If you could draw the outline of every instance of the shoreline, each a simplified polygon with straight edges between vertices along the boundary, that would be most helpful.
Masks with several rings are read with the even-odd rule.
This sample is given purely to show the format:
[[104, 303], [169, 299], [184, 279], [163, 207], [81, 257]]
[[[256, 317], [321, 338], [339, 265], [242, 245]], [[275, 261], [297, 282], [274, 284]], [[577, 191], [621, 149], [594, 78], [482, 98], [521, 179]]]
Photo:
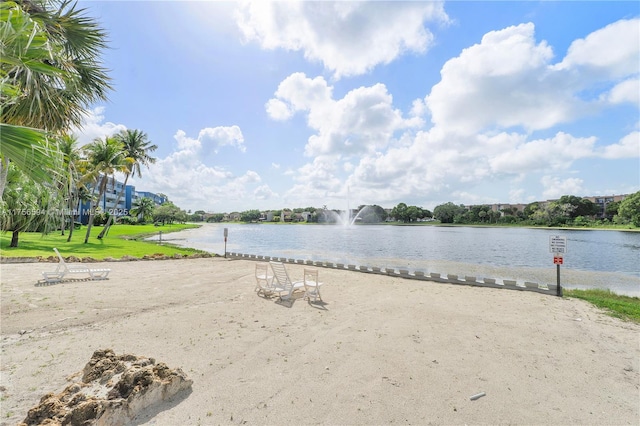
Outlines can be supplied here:
[[[97, 259], [89, 257], [80, 258], [73, 256], [66, 257], [65, 261], [71, 263], [92, 263], [176, 260], [210, 258], [240, 259], [252, 261], [265, 261], [274, 260], [292, 264], [304, 265], [322, 268], [352, 271], [368, 274], [388, 275], [405, 279], [490, 288], [524, 291], [531, 291], [553, 296], [557, 296], [557, 284], [547, 280], [542, 280], [515, 278], [514, 279], [501, 277], [497, 278], [486, 277], [485, 274], [476, 275], [470, 274], [463, 275], [431, 272], [424, 272], [424, 268], [411, 269], [407, 268], [386, 268], [367, 265], [360, 265], [333, 263], [328, 261], [314, 261], [229, 252], [223, 256], [218, 254], [205, 252], [186, 255], [176, 254], [172, 256], [158, 254], [139, 257], [130, 256], [126, 255], [119, 259], [108, 258], [102, 259]], [[58, 260], [56, 256], [18, 257], [0, 257], [0, 265], [27, 263], [50, 263], [57, 264]], [[598, 289], [608, 290], [617, 295], [640, 298], [640, 290], [633, 294], [621, 287], [607, 288], [582, 284], [565, 284], [561, 289], [575, 289], [579, 290]]]
[[[341, 232], [340, 227], [332, 226], [326, 228], [305, 225], [301, 228], [287, 227], [288, 231], [278, 227], [273, 228], [248, 225], [237, 225], [243, 234], [233, 239], [234, 227], [228, 228], [232, 237], [226, 251], [283, 258], [287, 258], [348, 264], [360, 266], [401, 269], [422, 272], [426, 275], [438, 272], [442, 278], [450, 274], [460, 277], [474, 276], [482, 282], [484, 278], [502, 280], [539, 283], [544, 286], [554, 286], [557, 282], [556, 266], [552, 264], [552, 258], [548, 251], [546, 234], [553, 235], [553, 231], [531, 231], [523, 229], [507, 229], [502, 232], [470, 228], [457, 228], [458, 230], [446, 231], [447, 227], [437, 228], [396, 228], [401, 236], [422, 230], [431, 238], [440, 233], [458, 232], [463, 234], [488, 233], [507, 244], [511, 241], [509, 235], [524, 233], [541, 246], [533, 253], [526, 249], [536, 260], [513, 259], [512, 251], [506, 245], [504, 254], [500, 253], [502, 245], [492, 244], [487, 258], [481, 254], [484, 247], [478, 238], [472, 239], [478, 251], [466, 253], [464, 248], [450, 259], [428, 252], [429, 247], [409, 247], [405, 258], [397, 247], [404, 244], [395, 244], [389, 239], [389, 247], [396, 247], [390, 250], [381, 247], [375, 251], [361, 249], [355, 254], [337, 247], [331, 252], [331, 244], [322, 243], [325, 228], [333, 241], [338, 241], [350, 233]], [[562, 267], [562, 287], [579, 289], [602, 288], [633, 297], [640, 297], [640, 276], [635, 272], [626, 272], [631, 268], [636, 268], [628, 262], [621, 267], [616, 266], [616, 259], [608, 255], [609, 262], [596, 270], [574, 251], [569, 257], [568, 263]], [[194, 247], [211, 252], [224, 253], [222, 239], [223, 225], [207, 224], [201, 228], [178, 234], [172, 242], [187, 247]], [[299, 243], [298, 234], [320, 239], [321, 244], [316, 247], [303, 248]], [[612, 238], [617, 240], [625, 237], [634, 241], [637, 234], [595, 234], [588, 239]], [[371, 233], [379, 232], [383, 235], [396, 235], [394, 228], [371, 227]], [[362, 245], [362, 236], [367, 227], [363, 228], [354, 227], [351, 231], [360, 236], [356, 241]], [[292, 244], [282, 245], [277, 242], [282, 229], [283, 237]], [[259, 243], [246, 237], [254, 234], [262, 236]], [[417, 250], [428, 250], [416, 257]], [[626, 249], [627, 256], [618, 259], [627, 259], [631, 253]]]
[[[3, 373], [0, 377], [4, 416], [0, 425], [17, 424], [46, 392], [61, 392], [69, 376], [82, 369], [94, 350], [112, 348], [117, 352], [151, 357], [172, 367], [181, 367], [194, 382], [192, 394], [176, 404], [166, 404], [154, 418], [141, 419], [140, 424], [294, 424], [309, 423], [376, 424], [393, 422], [455, 424], [503, 423], [516, 424], [636, 424], [640, 416], [637, 400], [640, 377], [640, 325], [613, 319], [584, 301], [543, 296], [538, 294], [435, 283], [335, 269], [319, 269], [324, 303], [310, 304], [297, 296], [290, 306], [255, 295], [254, 261], [217, 258], [151, 262], [106, 262], [112, 270], [109, 280], [68, 282], [45, 286], [34, 285], [41, 271], [32, 264], [2, 264], [1, 304]], [[292, 279], [300, 278], [304, 265], [286, 264]], [[487, 394], [480, 399], [469, 400], [481, 391]]]

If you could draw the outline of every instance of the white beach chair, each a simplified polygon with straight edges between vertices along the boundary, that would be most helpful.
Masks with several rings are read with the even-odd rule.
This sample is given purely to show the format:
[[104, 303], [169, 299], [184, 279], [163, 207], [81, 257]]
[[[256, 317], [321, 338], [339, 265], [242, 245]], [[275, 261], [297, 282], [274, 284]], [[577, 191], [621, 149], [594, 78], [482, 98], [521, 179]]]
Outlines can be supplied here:
[[320, 288], [322, 284], [318, 279], [318, 269], [308, 269], [304, 268], [304, 277], [303, 281], [305, 292], [304, 298], [307, 298], [310, 302], [313, 297], [313, 301], [322, 300], [320, 292]]
[[290, 299], [294, 291], [304, 289], [304, 282], [293, 282], [290, 278], [284, 264], [281, 262], [269, 261], [274, 274], [273, 291], [278, 294], [280, 300], [286, 300]]
[[59, 282], [66, 278], [76, 278], [69, 276], [79, 274], [86, 275], [84, 279], [98, 280], [107, 279], [108, 275], [111, 270], [106, 268], [94, 269], [83, 266], [69, 266], [56, 248], [53, 248], [59, 259], [58, 266], [54, 272], [42, 272], [44, 282], [51, 283]]
[[256, 286], [255, 291], [259, 294], [261, 293], [265, 296], [271, 295], [273, 292], [273, 275], [269, 273], [269, 265], [264, 262], [260, 262], [255, 264], [255, 270]]

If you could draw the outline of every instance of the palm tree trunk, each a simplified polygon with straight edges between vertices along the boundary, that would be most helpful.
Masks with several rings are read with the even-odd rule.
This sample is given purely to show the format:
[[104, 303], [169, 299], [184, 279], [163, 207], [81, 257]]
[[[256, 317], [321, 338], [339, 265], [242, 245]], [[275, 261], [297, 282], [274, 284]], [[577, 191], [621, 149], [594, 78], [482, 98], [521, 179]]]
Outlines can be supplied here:
[[12, 237], [11, 241], [10, 246], [11, 247], [17, 248], [18, 246], [19, 231], [18, 230], [14, 230], [12, 233]]
[[66, 215], [63, 208], [63, 210], [61, 213], [61, 235], [64, 236], [65, 234], [66, 219]]
[[69, 232], [67, 240], [67, 242], [70, 242], [71, 238], [72, 238], [73, 230], [75, 226], [75, 218], [73, 214], [71, 214], [71, 223], [69, 228]]
[[85, 244], [88, 243], [89, 238], [95, 215], [95, 211], [97, 207], [97, 205], [101, 200], [105, 191], [108, 177], [104, 175], [99, 186], [99, 195], [97, 200], [95, 204], [91, 200], [90, 205], [89, 220], [87, 226], [87, 230], [84, 242]]
[[73, 231], [75, 227], [75, 220], [76, 216], [75, 212], [73, 208], [73, 204], [77, 204], [77, 211], [80, 211], [81, 206], [80, 205], [80, 199], [77, 200], [77, 203], [73, 203], [76, 201], [72, 195], [70, 203], [70, 211], [71, 223], [69, 231], [69, 235], [66, 242], [70, 242], [73, 234]]
[[94, 219], [94, 217], [95, 207], [91, 204], [93, 204], [91, 201], [90, 205], [89, 220], [88, 220], [86, 236], [85, 237], [84, 243], [87, 245], [90, 234]]
[[111, 225], [114, 219], [115, 213], [117, 211], [117, 207], [126, 189], [126, 185], [129, 177], [129, 173], [127, 173], [122, 188], [119, 192], [116, 199], [114, 204], [115, 206], [114, 210], [114, 214], [109, 215], [107, 222], [104, 227], [100, 233], [97, 237], [98, 239], [102, 239], [108, 232]]

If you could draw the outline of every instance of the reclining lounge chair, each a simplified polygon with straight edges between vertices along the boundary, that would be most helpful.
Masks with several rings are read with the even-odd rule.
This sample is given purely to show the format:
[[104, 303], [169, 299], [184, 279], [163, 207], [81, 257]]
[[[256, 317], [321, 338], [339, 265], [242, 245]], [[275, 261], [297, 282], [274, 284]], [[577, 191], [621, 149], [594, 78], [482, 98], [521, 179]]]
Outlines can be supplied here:
[[[56, 248], [53, 248], [59, 259], [58, 266], [54, 272], [43, 272], [43, 281], [47, 283], [54, 283], [62, 281], [64, 279], [85, 279], [98, 280], [107, 279], [108, 275], [111, 270], [106, 268], [94, 269], [83, 266], [69, 266]], [[78, 277], [77, 274], [84, 275], [84, 277]]]
[[271, 261], [270, 264], [274, 274], [273, 291], [279, 294], [279, 300], [286, 300], [290, 299], [294, 291], [299, 290], [304, 290], [304, 282], [293, 282], [290, 278], [284, 264], [280, 262]]

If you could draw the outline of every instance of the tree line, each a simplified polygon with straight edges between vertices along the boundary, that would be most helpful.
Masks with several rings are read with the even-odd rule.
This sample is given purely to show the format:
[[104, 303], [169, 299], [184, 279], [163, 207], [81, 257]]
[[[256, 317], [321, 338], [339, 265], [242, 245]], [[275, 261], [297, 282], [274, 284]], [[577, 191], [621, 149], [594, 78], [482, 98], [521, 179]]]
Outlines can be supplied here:
[[[410, 223], [434, 219], [445, 224], [515, 224], [539, 226], [600, 226], [610, 224], [640, 226], [640, 190], [621, 201], [608, 202], [602, 218], [599, 205], [587, 199], [572, 195], [566, 195], [555, 201], [530, 203], [521, 210], [511, 206], [494, 211], [490, 205], [463, 206], [449, 202], [436, 206], [433, 211], [416, 206], [400, 203], [392, 208], [390, 212], [377, 205], [360, 205], [352, 214], [352, 218], [358, 216], [358, 223], [380, 223], [388, 220], [405, 223]], [[310, 213], [305, 221], [310, 223], [327, 222], [327, 209], [325, 205], [323, 208], [309, 207], [271, 211], [274, 222], [280, 222], [282, 217], [305, 212]], [[224, 214], [208, 214], [201, 210], [188, 218], [192, 221], [222, 222], [225, 218]], [[260, 220], [262, 213], [255, 209], [241, 212], [234, 216], [243, 222], [255, 222]], [[337, 214], [342, 213], [337, 210], [331, 210]]]
[[546, 203], [534, 202], [525, 206], [523, 210], [518, 210], [514, 207], [506, 207], [497, 212], [488, 205], [480, 205], [467, 207], [450, 202], [434, 207], [434, 218], [443, 223], [468, 224], [507, 224], [518, 223], [524, 225], [547, 226], [597, 226], [610, 223], [640, 227], [640, 190], [621, 201], [608, 203], [604, 212], [604, 217], [598, 217], [600, 213], [600, 206], [587, 199], [572, 195], [566, 195], [557, 200]]

